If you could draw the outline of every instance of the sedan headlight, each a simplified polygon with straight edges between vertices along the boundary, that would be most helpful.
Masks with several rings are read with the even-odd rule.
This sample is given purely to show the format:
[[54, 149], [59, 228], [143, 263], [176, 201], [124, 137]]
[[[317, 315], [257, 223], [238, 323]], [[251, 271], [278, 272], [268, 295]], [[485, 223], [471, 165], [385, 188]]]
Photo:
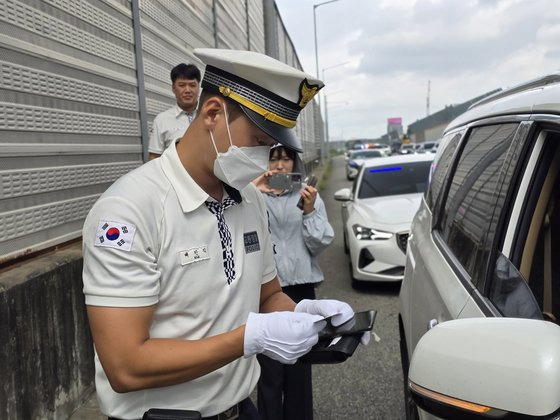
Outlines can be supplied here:
[[353, 232], [358, 240], [384, 240], [389, 239], [394, 235], [391, 233], [378, 230], [371, 228], [365, 227], [355, 223], [352, 227]]
[[352, 160], [348, 162], [348, 166], [352, 168], [359, 169], [360, 167], [360, 165], [356, 162]]

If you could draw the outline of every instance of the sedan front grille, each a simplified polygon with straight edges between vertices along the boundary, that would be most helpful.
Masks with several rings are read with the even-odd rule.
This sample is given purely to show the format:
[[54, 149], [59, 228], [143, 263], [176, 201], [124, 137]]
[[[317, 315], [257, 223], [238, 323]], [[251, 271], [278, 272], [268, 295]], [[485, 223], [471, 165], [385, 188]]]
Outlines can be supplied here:
[[397, 244], [401, 251], [406, 254], [407, 246], [408, 242], [409, 232], [404, 232], [406, 233], [398, 233], [396, 236]]

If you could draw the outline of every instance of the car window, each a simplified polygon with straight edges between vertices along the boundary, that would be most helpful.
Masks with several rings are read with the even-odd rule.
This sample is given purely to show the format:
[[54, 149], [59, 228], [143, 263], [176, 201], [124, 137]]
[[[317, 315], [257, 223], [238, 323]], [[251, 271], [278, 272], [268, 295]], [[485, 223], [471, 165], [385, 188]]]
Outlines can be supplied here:
[[408, 162], [404, 163], [364, 168], [360, 184], [358, 188], [358, 197], [360, 199], [403, 194], [417, 193], [421, 193], [426, 190], [431, 161], [424, 161], [422, 162]]
[[501, 252], [496, 260], [489, 294], [489, 298], [498, 309], [502, 315], [509, 317], [539, 319], [543, 319], [542, 312], [529, 286], [523, 276], [517, 269]]
[[450, 165], [462, 135], [462, 131], [461, 133], [449, 134], [442, 139], [442, 154], [436, 155], [432, 164], [433, 170], [430, 180], [430, 184], [426, 196], [426, 201], [430, 209], [435, 213], [434, 208], [436, 200], [439, 195], [445, 180], [448, 179]]
[[512, 179], [503, 177], [505, 157], [514, 138], [518, 124], [505, 124], [473, 128], [461, 153], [450, 183], [441, 218], [436, 227], [445, 243], [469, 275], [475, 286], [481, 286], [486, 273], [488, 256], [498, 219], [494, 213], [501, 213], [505, 195]]
[[[531, 176], [531, 183], [522, 206], [520, 220], [516, 222], [517, 228], [517, 238], [512, 245], [511, 258], [526, 280], [542, 311], [546, 318], [560, 322], [560, 261], [557, 257], [560, 252], [560, 132], [544, 132], [536, 142], [533, 152], [537, 156], [538, 166], [531, 170], [532, 165], [526, 164], [527, 174]], [[538, 145], [541, 139], [543, 145], [542, 150]]]

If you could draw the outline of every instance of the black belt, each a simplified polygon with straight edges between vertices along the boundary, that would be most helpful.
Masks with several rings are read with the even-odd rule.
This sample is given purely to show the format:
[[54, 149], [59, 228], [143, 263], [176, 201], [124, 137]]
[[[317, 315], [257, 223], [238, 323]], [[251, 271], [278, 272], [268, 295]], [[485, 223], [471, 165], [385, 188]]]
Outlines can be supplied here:
[[207, 417], [202, 418], [202, 420], [233, 420], [238, 418], [240, 413], [240, 403], [236, 404], [232, 407], [219, 414], [213, 416]]
[[[202, 420], [234, 420], [238, 418], [240, 413], [240, 403], [238, 403], [223, 412], [216, 415], [211, 416], [207, 417], [203, 417]], [[120, 419], [113, 417], [108, 417], [108, 420], [120, 420]], [[172, 417], [178, 419], [181, 417]], [[171, 412], [175, 410], [169, 410]]]

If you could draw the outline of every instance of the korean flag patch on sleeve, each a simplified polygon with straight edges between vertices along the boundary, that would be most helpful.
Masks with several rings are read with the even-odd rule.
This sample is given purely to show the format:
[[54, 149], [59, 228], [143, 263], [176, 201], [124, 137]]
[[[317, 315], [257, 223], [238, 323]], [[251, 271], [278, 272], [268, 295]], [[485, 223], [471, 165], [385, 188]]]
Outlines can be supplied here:
[[100, 219], [97, 230], [94, 245], [101, 247], [110, 247], [126, 251], [130, 251], [131, 249], [136, 229], [136, 226], [130, 223]]

